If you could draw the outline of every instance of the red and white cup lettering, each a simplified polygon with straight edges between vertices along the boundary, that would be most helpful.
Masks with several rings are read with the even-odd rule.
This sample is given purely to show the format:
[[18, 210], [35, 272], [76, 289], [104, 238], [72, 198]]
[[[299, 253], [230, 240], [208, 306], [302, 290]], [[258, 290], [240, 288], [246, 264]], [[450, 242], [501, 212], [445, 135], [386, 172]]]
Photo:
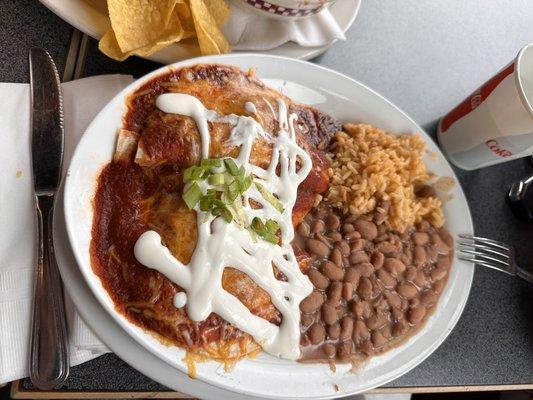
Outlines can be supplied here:
[[438, 136], [440, 145], [450, 161], [461, 168], [470, 170], [484, 167], [533, 154], [533, 43], [522, 49], [514, 61], [504, 68], [439, 121]]

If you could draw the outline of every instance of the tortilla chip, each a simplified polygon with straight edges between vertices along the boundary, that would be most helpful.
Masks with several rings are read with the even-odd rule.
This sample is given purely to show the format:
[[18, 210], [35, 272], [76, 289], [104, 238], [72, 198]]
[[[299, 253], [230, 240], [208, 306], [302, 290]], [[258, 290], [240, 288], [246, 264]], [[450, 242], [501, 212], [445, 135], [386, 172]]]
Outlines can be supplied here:
[[115, 34], [112, 28], [109, 28], [108, 30], [100, 40], [98, 46], [100, 51], [101, 51], [109, 57], [118, 61], [122, 61], [126, 59], [129, 55], [122, 52], [120, 48], [116, 39]]
[[133, 50], [124, 54], [119, 46], [114, 32], [111, 27], [104, 35], [101, 39], [99, 43], [99, 49], [105, 54], [109, 57], [118, 61], [122, 61], [126, 59], [131, 55], [137, 55], [143, 57], [148, 56], [168, 46], [168, 43], [160, 43]]
[[[217, 25], [215, 18], [210, 12], [203, 0], [190, 0], [190, 6], [200, 48], [202, 54], [221, 54], [229, 51], [229, 44]], [[218, 18], [222, 18], [223, 12], [217, 11]]]
[[204, 0], [204, 2], [211, 15], [212, 15], [218, 27], [221, 27], [223, 24], [229, 18], [231, 11], [229, 7], [224, 0]]
[[116, 41], [122, 53], [126, 54], [138, 49], [143, 49], [144, 53], [148, 49], [158, 47], [178, 41], [182, 38], [184, 33], [179, 18], [173, 12], [178, 1], [176, 0], [108, 0], [108, 6], [111, 25], [115, 35]]
[[183, 39], [197, 37], [201, 54], [221, 54], [229, 51], [229, 45], [219, 28], [226, 21], [230, 14], [230, 8], [226, 5], [225, 0], [108, 0], [108, 5], [111, 27], [101, 39], [99, 45], [101, 51], [115, 60], [122, 61], [131, 55], [148, 56], [172, 43]]
[[194, 37], [196, 37], [196, 33], [194, 23], [189, 5], [185, 2], [181, 2], [176, 5], [175, 12], [180, 20], [183, 30], [184, 30], [183, 39]]

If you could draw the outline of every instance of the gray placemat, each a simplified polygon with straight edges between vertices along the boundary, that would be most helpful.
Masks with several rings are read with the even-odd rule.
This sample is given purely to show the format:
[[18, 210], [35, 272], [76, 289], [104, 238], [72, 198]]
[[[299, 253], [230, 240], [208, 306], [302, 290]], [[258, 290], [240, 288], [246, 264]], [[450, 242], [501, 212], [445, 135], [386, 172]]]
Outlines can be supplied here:
[[70, 37], [73, 28], [35, 0], [17, 0], [15, 1], [0, 1], [0, 82], [29, 82], [28, 65], [28, 53], [30, 48], [34, 46], [42, 47], [49, 51], [57, 66], [59, 71], [63, 70], [66, 55]]

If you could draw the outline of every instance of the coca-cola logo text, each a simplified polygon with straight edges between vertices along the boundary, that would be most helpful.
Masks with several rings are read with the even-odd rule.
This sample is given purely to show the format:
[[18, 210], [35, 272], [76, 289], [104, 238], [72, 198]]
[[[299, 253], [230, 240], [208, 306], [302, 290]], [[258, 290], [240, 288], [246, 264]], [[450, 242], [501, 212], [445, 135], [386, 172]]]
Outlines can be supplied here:
[[479, 92], [477, 92], [471, 99], [471, 106], [472, 110], [473, 110], [479, 106], [482, 103], [483, 99], [483, 98]]
[[490, 139], [485, 142], [485, 143], [488, 148], [495, 154], [501, 157], [508, 157], [512, 155], [512, 152], [508, 150], [501, 147], [500, 146], [498, 141], [494, 139]]

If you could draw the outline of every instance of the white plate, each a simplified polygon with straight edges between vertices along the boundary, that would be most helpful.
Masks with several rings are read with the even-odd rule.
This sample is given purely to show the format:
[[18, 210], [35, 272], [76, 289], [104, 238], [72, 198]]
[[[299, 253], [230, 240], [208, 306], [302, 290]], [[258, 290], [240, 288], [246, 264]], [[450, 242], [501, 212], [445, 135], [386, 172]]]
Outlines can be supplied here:
[[[92, 218], [92, 201], [97, 174], [113, 155], [117, 128], [120, 127], [125, 95], [129, 93], [155, 76], [173, 68], [204, 62], [216, 62], [234, 65], [243, 69], [254, 68], [259, 76], [297, 101], [312, 104], [342, 121], [366, 122], [395, 133], [420, 132], [426, 141], [428, 149], [439, 156], [424, 159], [430, 170], [440, 176], [456, 176], [435, 144], [419, 126], [400, 110], [382, 97], [363, 85], [345, 76], [317, 65], [291, 59], [260, 55], [243, 54], [199, 58], [164, 67], [138, 80], [118, 94], [91, 123], [74, 153], [65, 183], [65, 216], [69, 239], [78, 264], [89, 286], [102, 305], [121, 327], [139, 343], [158, 357], [184, 373], [187, 369], [182, 361], [184, 353], [181, 349], [165, 346], [115, 312], [112, 302], [94, 274], [89, 262], [89, 247]], [[456, 324], [468, 297], [473, 275], [473, 266], [455, 259], [446, 288], [433, 315], [422, 330], [398, 348], [372, 359], [356, 373], [348, 373], [348, 366], [340, 366], [334, 374], [327, 365], [290, 362], [265, 355], [238, 363], [231, 373], [225, 374], [216, 362], [198, 364], [198, 378], [212, 385], [241, 394], [272, 398], [332, 398], [360, 392], [387, 383], [415, 367], [439, 346]], [[444, 206], [448, 222], [447, 226], [452, 234], [473, 232], [470, 212], [460, 185], [456, 184], [451, 198]], [[89, 322], [105, 343], [113, 333]], [[144, 359], [140, 356], [131, 360], [132, 365], [143, 370]], [[158, 371], [152, 371], [152, 376], [158, 381]]]
[[[109, 18], [105, 13], [83, 0], [39, 0], [42, 4], [71, 25], [92, 37], [99, 40], [107, 30], [109, 26]], [[193, 40], [186, 43], [176, 43], [145, 58], [159, 63], [168, 64], [200, 55], [198, 46]], [[256, 53], [275, 55], [307, 60], [315, 57], [325, 52], [333, 43], [316, 47], [303, 47], [291, 41], [273, 49]], [[361, 0], [337, 0], [329, 9], [337, 23], [344, 34], [355, 20], [361, 4]]]

